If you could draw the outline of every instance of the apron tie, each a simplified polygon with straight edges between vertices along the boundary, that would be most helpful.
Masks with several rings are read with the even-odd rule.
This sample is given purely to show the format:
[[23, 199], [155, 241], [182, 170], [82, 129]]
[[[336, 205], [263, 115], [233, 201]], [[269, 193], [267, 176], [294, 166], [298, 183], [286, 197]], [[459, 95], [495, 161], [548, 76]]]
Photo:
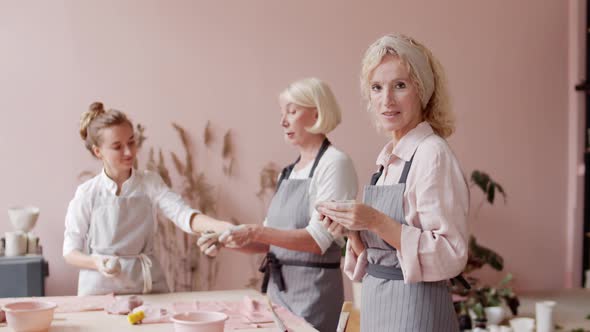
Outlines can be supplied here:
[[151, 293], [152, 287], [152, 279], [151, 268], [153, 264], [151, 260], [148, 255], [142, 253], [138, 255], [132, 255], [118, 256], [122, 258], [133, 259], [137, 259], [140, 261], [141, 265], [144, 284], [143, 289], [143, 294]]
[[270, 252], [269, 251], [263, 260], [258, 271], [264, 273], [264, 275], [261, 289], [262, 293], [266, 293], [271, 275], [272, 275], [274, 283], [275, 283], [280, 291], [285, 291], [285, 285], [281, 269], [282, 265], [274, 253]]
[[152, 289], [152, 277], [151, 272], [152, 262], [150, 258], [146, 255], [142, 253], [138, 257], [141, 263], [142, 267], [142, 271], [144, 282], [143, 294], [150, 293]]
[[327, 269], [340, 269], [341, 262], [317, 262], [307, 261], [285, 260], [279, 260], [273, 252], [269, 252], [265, 257], [258, 271], [264, 273], [264, 277], [262, 285], [262, 292], [265, 294], [270, 280], [270, 273], [273, 277], [273, 280], [281, 292], [286, 289], [282, 273], [282, 266], [292, 266]]

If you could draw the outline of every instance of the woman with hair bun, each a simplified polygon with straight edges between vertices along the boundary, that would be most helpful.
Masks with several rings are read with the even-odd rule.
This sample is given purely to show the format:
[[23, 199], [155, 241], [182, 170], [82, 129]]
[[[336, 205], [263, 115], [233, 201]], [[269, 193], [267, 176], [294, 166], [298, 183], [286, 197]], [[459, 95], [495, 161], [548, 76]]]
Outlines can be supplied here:
[[70, 203], [66, 214], [63, 253], [66, 262], [79, 268], [78, 295], [156, 293], [169, 291], [160, 265], [154, 254], [154, 237], [157, 224], [154, 207], [159, 208], [163, 214], [184, 231], [192, 234], [208, 231], [220, 231], [232, 227], [230, 223], [213, 219], [188, 206], [179, 195], [169, 189], [158, 174], [150, 171], [137, 171], [133, 169], [137, 151], [136, 139], [132, 123], [123, 112], [111, 109], [105, 110], [102, 103], [96, 101], [82, 115], [80, 123], [80, 135], [90, 153], [102, 162], [103, 168], [100, 174], [80, 185]]

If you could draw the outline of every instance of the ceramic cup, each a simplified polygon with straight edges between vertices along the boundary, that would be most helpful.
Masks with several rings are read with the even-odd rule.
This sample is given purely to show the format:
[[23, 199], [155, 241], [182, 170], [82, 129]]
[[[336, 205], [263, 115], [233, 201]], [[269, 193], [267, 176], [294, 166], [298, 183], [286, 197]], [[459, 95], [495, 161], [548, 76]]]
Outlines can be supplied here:
[[523, 317], [516, 317], [518, 318], [514, 318], [509, 321], [510, 325], [514, 332], [533, 332], [534, 330], [535, 325], [535, 321], [533, 318]]
[[535, 303], [536, 315], [536, 332], [554, 332], [553, 312], [556, 302], [552, 301], [543, 301]]
[[25, 233], [20, 231], [13, 231], [11, 232], [6, 232], [5, 235], [6, 242], [5, 255], [9, 257], [14, 256], [21, 256], [26, 254], [27, 250], [27, 237]]
[[30, 254], [38, 254], [38, 250], [39, 238], [35, 235], [31, 233], [28, 233], [27, 236], [27, 253]]

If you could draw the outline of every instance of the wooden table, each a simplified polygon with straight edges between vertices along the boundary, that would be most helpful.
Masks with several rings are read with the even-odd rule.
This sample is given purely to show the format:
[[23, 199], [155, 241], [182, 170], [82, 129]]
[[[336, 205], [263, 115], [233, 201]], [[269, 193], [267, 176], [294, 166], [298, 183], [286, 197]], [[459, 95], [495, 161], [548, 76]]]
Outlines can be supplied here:
[[360, 330], [360, 312], [358, 309], [354, 308], [353, 304], [351, 301], [347, 301], [343, 303], [342, 310], [343, 313], [349, 313], [346, 326], [344, 332], [359, 332]]
[[[127, 317], [119, 315], [110, 315], [103, 311], [94, 311], [90, 312], [70, 313], [56, 313], [49, 332], [86, 332], [101, 331], [122, 332], [126, 331], [143, 332], [150, 332], [173, 331], [173, 324], [169, 323], [161, 324], [153, 324], [131, 325], [127, 322]], [[265, 300], [261, 293], [254, 290], [229, 290], [227, 291], [197, 292], [144, 295], [141, 296], [145, 303], [158, 304], [164, 305], [179, 301], [193, 301], [197, 300], [202, 301], [212, 300], [219, 301], [241, 301], [245, 295], [257, 299]], [[306, 324], [293, 327], [289, 326], [290, 332], [318, 332], [314, 328], [309, 325]], [[266, 328], [259, 328], [257, 329], [241, 329], [240, 332], [277, 332], [276, 328], [272, 329]], [[0, 331], [4, 332], [13, 331], [4, 324], [0, 324]]]

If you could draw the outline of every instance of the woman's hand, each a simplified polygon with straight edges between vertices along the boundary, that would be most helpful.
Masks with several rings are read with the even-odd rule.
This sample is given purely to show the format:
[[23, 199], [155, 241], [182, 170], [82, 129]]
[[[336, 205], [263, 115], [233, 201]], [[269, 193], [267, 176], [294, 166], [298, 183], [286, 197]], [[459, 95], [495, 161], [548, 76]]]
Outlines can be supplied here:
[[210, 257], [216, 257], [219, 251], [220, 247], [218, 240], [220, 234], [212, 231], [208, 231], [200, 234], [202, 235], [198, 238], [197, 243], [202, 253]]
[[229, 222], [215, 219], [204, 215], [199, 215], [201, 216], [198, 224], [199, 229], [206, 227], [209, 229], [202, 231], [201, 230], [201, 234], [196, 243], [199, 247], [201, 252], [206, 255], [210, 257], [216, 257], [219, 252], [221, 245], [218, 240], [220, 235], [224, 232], [234, 227], [235, 225]]
[[225, 246], [229, 248], [235, 248], [233, 249], [241, 248], [253, 242], [256, 242], [256, 238], [257, 238], [261, 231], [263, 226], [259, 225], [251, 224], [241, 224], [243, 225], [234, 226], [228, 230], [222, 233], [219, 237], [219, 242]]
[[350, 230], [356, 231], [363, 230], [373, 230], [377, 228], [383, 223], [391, 220], [389, 217], [377, 210], [367, 205], [351, 201], [340, 202], [336, 201], [324, 201], [326, 202], [321, 202], [316, 205], [316, 210], [322, 215]]
[[320, 215], [321, 221], [320, 219], [320, 224], [329, 231], [333, 238], [337, 238], [341, 237], [346, 236], [349, 231], [341, 224], [333, 221], [328, 217]]
[[329, 217], [321, 216], [322, 219], [320, 223], [329, 231], [334, 238], [342, 236], [348, 237], [348, 241], [351, 243], [352, 249], [358, 257], [365, 249], [361, 239], [358, 231], [352, 231], [347, 229], [341, 224], [337, 222], [332, 221]]
[[110, 278], [117, 276], [121, 271], [121, 265], [118, 257], [114, 256], [94, 254], [91, 256], [93, 260], [97, 270], [103, 275]]

